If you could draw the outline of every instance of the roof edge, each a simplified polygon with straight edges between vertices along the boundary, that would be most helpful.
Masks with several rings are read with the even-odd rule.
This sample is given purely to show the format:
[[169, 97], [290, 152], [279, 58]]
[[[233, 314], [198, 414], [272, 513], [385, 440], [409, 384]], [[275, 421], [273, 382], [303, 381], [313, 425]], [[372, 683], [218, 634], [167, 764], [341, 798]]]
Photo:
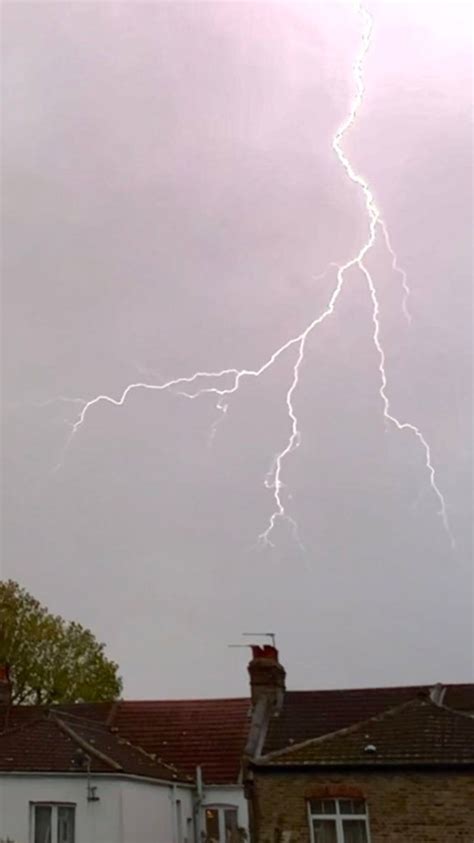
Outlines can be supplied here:
[[474, 769], [474, 755], [471, 760], [431, 761], [383, 761], [376, 761], [372, 760], [364, 762], [350, 761], [312, 761], [260, 763], [260, 759], [255, 759], [250, 762], [250, 767], [258, 769], [259, 773], [269, 772], [267, 773], [284, 772], [294, 770], [316, 770], [321, 769], [354, 770], [363, 770], [368, 769], [372, 771], [379, 769], [391, 770], [404, 769], [430, 770], [447, 769]]
[[10, 776], [17, 777], [50, 777], [55, 778], [62, 777], [78, 779], [92, 779], [101, 778], [118, 780], [128, 779], [138, 781], [144, 781], [155, 784], [165, 785], [171, 788], [176, 785], [194, 789], [195, 785], [193, 781], [185, 781], [179, 780], [173, 781], [166, 779], [160, 779], [156, 777], [130, 773], [125, 771], [95, 772], [88, 773], [83, 771], [79, 772], [69, 770], [65, 771], [29, 770], [0, 770], [0, 778]]

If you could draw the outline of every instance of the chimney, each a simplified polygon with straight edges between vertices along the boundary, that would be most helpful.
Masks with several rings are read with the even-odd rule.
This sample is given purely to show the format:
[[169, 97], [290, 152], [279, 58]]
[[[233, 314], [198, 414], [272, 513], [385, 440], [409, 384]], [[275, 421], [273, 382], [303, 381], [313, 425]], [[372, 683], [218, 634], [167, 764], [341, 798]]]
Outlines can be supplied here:
[[11, 700], [11, 685], [8, 665], [2, 664], [4, 665], [0, 665], [0, 705], [8, 705]]
[[443, 684], [439, 682], [431, 688], [429, 692], [429, 696], [432, 703], [441, 706], [443, 703], [447, 688]]
[[252, 645], [252, 659], [248, 666], [250, 681], [252, 708], [255, 709], [259, 700], [265, 698], [274, 714], [282, 710], [285, 687], [285, 670], [279, 661], [278, 651], [274, 646], [268, 645]]

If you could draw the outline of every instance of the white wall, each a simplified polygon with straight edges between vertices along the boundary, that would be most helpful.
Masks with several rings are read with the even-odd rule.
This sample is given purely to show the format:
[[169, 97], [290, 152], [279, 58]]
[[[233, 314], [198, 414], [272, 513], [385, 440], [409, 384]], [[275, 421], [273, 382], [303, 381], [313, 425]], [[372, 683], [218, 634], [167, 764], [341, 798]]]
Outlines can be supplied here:
[[79, 775], [2, 775], [0, 777], [0, 839], [9, 837], [17, 843], [31, 843], [30, 828], [30, 801], [71, 802], [76, 804], [76, 843], [177, 843], [176, 813], [174, 798], [181, 799], [183, 826], [186, 830], [186, 819], [192, 817], [193, 807], [192, 789], [182, 787], [123, 778], [92, 776], [91, 783], [97, 787], [98, 802], [87, 802], [87, 778]]
[[[187, 819], [193, 820], [193, 807], [192, 790], [176, 787], [160, 788], [159, 794], [155, 785], [136, 782], [127, 782], [122, 787], [123, 843], [163, 843], [184, 843], [178, 840], [176, 799], [180, 801], [181, 805], [182, 827], [185, 833]], [[191, 838], [187, 843], [195, 843]], [[193, 822], [189, 827], [193, 829]]]

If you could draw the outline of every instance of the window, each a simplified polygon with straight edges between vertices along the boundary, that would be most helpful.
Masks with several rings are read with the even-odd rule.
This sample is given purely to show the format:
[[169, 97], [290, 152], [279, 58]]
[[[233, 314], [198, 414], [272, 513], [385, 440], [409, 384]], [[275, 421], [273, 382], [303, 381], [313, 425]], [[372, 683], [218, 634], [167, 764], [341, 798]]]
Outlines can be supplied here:
[[308, 804], [312, 843], [369, 843], [368, 821], [365, 801], [357, 799], [325, 799], [321, 800], [310, 800]]
[[206, 843], [239, 843], [238, 822], [238, 814], [237, 807], [231, 806], [214, 806], [205, 808], [205, 821]]
[[33, 843], [75, 843], [75, 806], [62, 804], [33, 804]]

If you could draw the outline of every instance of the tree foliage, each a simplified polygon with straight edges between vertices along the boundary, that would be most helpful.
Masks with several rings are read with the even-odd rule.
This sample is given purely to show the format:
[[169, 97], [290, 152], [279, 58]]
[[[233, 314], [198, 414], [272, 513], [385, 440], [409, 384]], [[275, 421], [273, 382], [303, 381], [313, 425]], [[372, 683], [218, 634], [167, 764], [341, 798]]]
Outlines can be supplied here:
[[68, 622], [59, 616], [53, 615], [22, 587], [11, 581], [0, 581], [0, 664], [7, 664], [10, 669], [14, 702], [44, 704], [89, 701], [111, 700], [119, 696], [122, 686], [117, 665], [105, 657], [103, 644], [97, 642], [92, 632], [75, 622]]

